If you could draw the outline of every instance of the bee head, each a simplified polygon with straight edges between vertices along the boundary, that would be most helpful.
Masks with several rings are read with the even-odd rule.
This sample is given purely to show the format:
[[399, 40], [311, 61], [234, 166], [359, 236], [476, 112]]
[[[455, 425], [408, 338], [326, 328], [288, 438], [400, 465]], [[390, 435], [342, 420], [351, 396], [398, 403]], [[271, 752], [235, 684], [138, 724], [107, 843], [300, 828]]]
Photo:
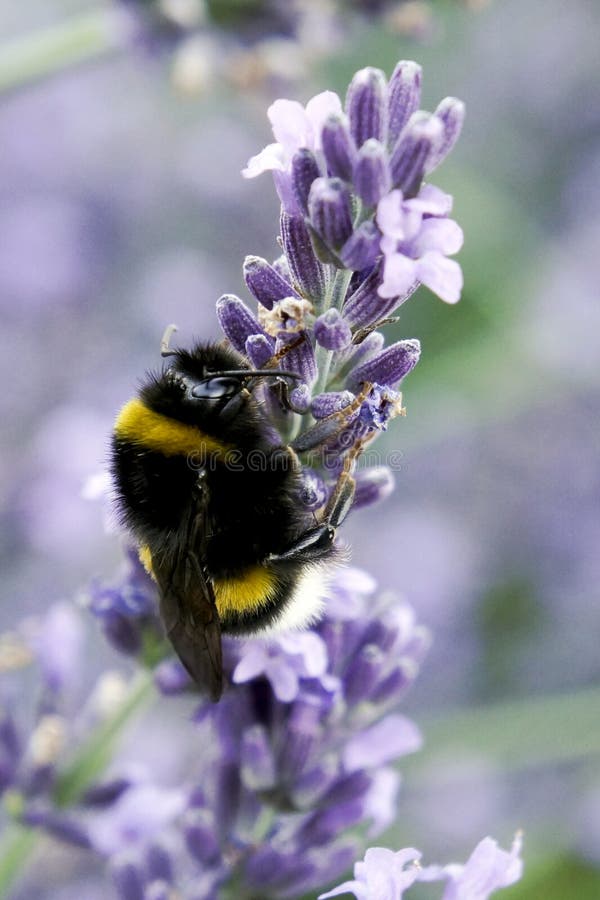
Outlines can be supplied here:
[[245, 359], [232, 349], [218, 345], [199, 344], [192, 351], [170, 350], [162, 355], [170, 357], [168, 365], [160, 374], [152, 377], [142, 389], [142, 398], [154, 410], [175, 419], [191, 424], [207, 424], [211, 421], [230, 422], [251, 403], [254, 389], [263, 379], [297, 379], [296, 375], [275, 369], [252, 370]]

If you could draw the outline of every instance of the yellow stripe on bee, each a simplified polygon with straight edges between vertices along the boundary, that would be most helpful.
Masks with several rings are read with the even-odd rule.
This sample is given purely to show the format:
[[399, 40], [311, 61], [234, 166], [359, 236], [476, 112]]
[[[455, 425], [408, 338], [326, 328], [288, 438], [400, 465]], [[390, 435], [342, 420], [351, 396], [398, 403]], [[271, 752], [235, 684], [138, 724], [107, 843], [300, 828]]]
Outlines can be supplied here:
[[[255, 612], [267, 606], [274, 599], [277, 587], [275, 578], [268, 570], [261, 566], [256, 566], [245, 571], [242, 575], [214, 581], [214, 587], [217, 610], [221, 619], [229, 613]], [[147, 545], [141, 545], [138, 552], [140, 561], [147, 573], [155, 580], [150, 549]]]
[[117, 438], [129, 441], [168, 456], [196, 454], [208, 454], [223, 455], [232, 450], [232, 446], [202, 432], [194, 426], [176, 420], [152, 410], [139, 399], [131, 399], [122, 409], [115, 422], [114, 431]]
[[146, 545], [139, 546], [138, 555], [140, 562], [147, 573], [153, 580], [156, 580], [154, 572], [150, 548]]
[[262, 566], [256, 566], [247, 570], [241, 576], [219, 580], [215, 580], [214, 585], [217, 609], [221, 619], [229, 613], [256, 612], [269, 605], [276, 595], [277, 584], [274, 575]]

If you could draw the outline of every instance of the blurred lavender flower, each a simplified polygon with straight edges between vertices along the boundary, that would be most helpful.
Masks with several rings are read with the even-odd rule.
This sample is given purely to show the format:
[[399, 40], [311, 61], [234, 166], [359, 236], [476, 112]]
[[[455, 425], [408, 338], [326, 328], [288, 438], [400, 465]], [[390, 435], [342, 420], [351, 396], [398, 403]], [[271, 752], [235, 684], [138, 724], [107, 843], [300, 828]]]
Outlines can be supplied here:
[[521, 836], [517, 835], [509, 852], [502, 850], [493, 839], [488, 837], [480, 842], [464, 865], [430, 866], [423, 868], [419, 865], [421, 853], [411, 847], [395, 852], [384, 848], [376, 847], [367, 850], [364, 860], [354, 865], [354, 880], [345, 882], [332, 890], [319, 896], [320, 900], [351, 892], [359, 900], [401, 900], [405, 891], [417, 882], [447, 881], [442, 900], [486, 900], [499, 888], [510, 886], [520, 879], [522, 873], [521, 848]]
[[[67, 811], [59, 806], [55, 786], [61, 782], [62, 749], [68, 733], [82, 735], [82, 724], [59, 720], [49, 706], [28, 741], [18, 737], [12, 718], [5, 716], [1, 735], [6, 760], [23, 756], [23, 745], [36, 757], [37, 784], [3, 767], [4, 783], [12, 789], [14, 815], [26, 825], [41, 828], [66, 843], [90, 849], [107, 859], [119, 897], [159, 895], [158, 881], [185, 898], [235, 896], [234, 884], [262, 897], [291, 897], [314, 890], [346, 870], [360, 847], [348, 829], [367, 822], [376, 836], [395, 818], [399, 776], [391, 764], [419, 748], [422, 739], [414, 723], [395, 711], [413, 681], [430, 640], [407, 607], [373, 598], [374, 580], [358, 572], [342, 572], [331, 584], [331, 611], [314, 631], [264, 640], [224, 639], [225, 666], [232, 685], [218, 705], [201, 701], [186, 739], [202, 747], [182, 784], [165, 788], [154, 771], [151, 780], [135, 778], [113, 758], [110, 780], [95, 780]], [[154, 587], [132, 555], [121, 584], [102, 593], [97, 586], [92, 589], [91, 607], [104, 624], [115, 615], [121, 627], [108, 633], [117, 647], [143, 660], [149, 637], [160, 629]], [[156, 685], [167, 694], [182, 693], [198, 704], [197, 695], [178, 663], [168, 661], [156, 667]], [[69, 640], [73, 643], [65, 609], [59, 610]], [[33, 643], [43, 663], [47, 655], [41, 644]], [[53, 773], [40, 781], [40, 764]], [[114, 640], [114, 634], [128, 634], [129, 641]]]
[[[346, 40], [353, 40], [376, 16], [387, 31], [420, 40], [430, 37], [434, 30], [435, 20], [432, 1], [423, 0], [331, 0], [327, 3], [316, 3], [312, 0], [298, 0], [292, 4], [284, 0], [249, 0], [243, 4], [226, 0], [117, 0], [130, 17], [129, 40], [154, 52], [165, 49], [173, 52], [172, 76], [175, 85], [185, 91], [203, 90], [216, 78], [225, 80], [238, 87], [254, 87], [267, 80], [290, 83], [308, 75], [310, 66], [315, 60], [329, 55]], [[486, 0], [457, 0], [472, 10]]]

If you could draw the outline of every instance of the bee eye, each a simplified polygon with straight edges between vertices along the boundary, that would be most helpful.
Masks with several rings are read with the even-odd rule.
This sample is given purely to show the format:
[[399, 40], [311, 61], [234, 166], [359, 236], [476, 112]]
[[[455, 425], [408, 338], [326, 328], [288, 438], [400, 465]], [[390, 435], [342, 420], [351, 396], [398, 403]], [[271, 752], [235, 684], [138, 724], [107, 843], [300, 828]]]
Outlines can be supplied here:
[[240, 382], [237, 378], [223, 377], [215, 377], [200, 382], [194, 385], [190, 392], [192, 397], [196, 399], [203, 399], [214, 400], [232, 396], [240, 391]]

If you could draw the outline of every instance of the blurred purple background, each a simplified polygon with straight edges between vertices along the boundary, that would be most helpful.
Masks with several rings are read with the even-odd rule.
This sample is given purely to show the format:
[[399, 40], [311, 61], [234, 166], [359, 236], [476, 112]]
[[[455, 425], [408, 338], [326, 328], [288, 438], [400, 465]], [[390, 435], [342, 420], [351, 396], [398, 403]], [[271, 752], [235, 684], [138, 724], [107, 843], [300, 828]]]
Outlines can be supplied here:
[[[598, 243], [600, 236], [600, 100], [597, 89], [600, 18], [593, 0], [503, 0], [476, 14], [444, 5], [433, 38], [422, 46], [401, 41], [376, 25], [314, 70], [314, 80], [287, 93], [302, 100], [327, 86], [341, 90], [354, 69], [372, 63], [390, 71], [397, 57], [416, 57], [425, 67], [425, 105], [450, 92], [467, 101], [468, 119], [461, 143], [437, 181], [456, 195], [456, 218], [465, 227], [465, 295], [458, 308], [447, 308], [425, 291], [404, 307], [396, 334], [423, 340], [422, 362], [404, 386], [407, 420], [395, 423], [378, 446], [382, 454], [403, 450], [395, 495], [379, 508], [357, 512], [345, 530], [356, 563], [375, 574], [382, 588], [403, 594], [435, 632], [435, 644], [411, 700], [414, 717], [589, 686], [599, 682], [600, 497]], [[157, 365], [160, 336], [168, 322], [177, 322], [181, 343], [217, 334], [213, 303], [224, 291], [245, 294], [240, 268], [245, 253], [276, 256], [277, 203], [268, 179], [245, 183], [239, 173], [248, 158], [269, 140], [264, 110], [272, 98], [267, 87], [251, 96], [218, 84], [206, 95], [185, 98], [169, 86], [166, 58], [124, 52], [0, 97], [0, 299], [3, 315], [2, 386], [2, 626], [79, 592], [95, 575], [110, 576], [120, 561], [119, 539], [106, 532], [102, 502], [86, 498], [103, 466], [113, 417], [145, 370]], [[522, 825], [534, 834], [531, 843], [573, 847], [600, 861], [600, 804], [586, 766], [505, 777], [490, 760], [477, 756], [452, 760], [409, 788], [401, 835], [418, 847], [421, 827], [430, 848], [459, 854], [483, 834]], [[74, 11], [78, 4], [54, 1], [4, 13], [6, 34], [21, 34]]]

